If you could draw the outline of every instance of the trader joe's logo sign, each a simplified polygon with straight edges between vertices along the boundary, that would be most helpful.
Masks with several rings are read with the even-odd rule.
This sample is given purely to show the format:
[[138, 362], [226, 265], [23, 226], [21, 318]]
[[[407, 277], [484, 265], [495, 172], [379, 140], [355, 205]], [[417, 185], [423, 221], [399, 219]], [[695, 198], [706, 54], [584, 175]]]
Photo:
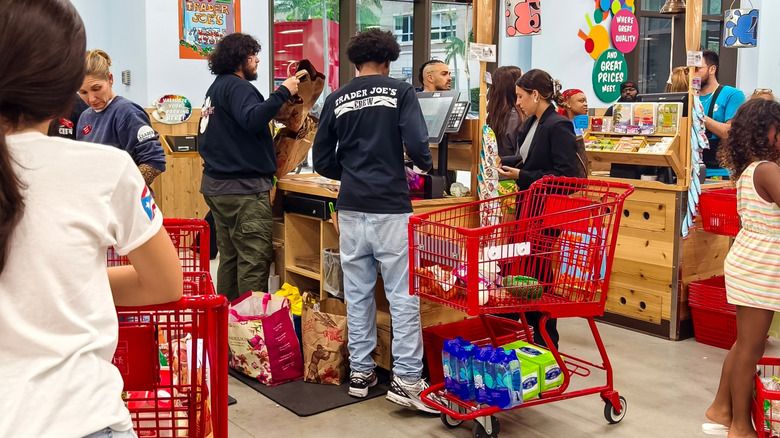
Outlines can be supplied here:
[[620, 91], [619, 87], [621, 83], [627, 80], [627, 67], [624, 55], [617, 50], [613, 49], [608, 49], [603, 52], [595, 62], [592, 77], [592, 82], [594, 90], [598, 98], [604, 102], [610, 102], [614, 101], [620, 97]]

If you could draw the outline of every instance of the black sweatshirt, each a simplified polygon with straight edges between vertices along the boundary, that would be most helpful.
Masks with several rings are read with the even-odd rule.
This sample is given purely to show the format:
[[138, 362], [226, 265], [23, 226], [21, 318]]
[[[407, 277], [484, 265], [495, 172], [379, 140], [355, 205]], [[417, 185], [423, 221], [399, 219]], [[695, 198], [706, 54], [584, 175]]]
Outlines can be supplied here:
[[198, 138], [198, 150], [204, 161], [204, 173], [211, 178], [223, 180], [228, 179], [270, 177], [277, 171], [277, 162], [269, 123], [276, 115], [283, 104], [291, 95], [287, 87], [281, 86], [265, 100], [259, 91], [246, 80], [233, 74], [224, 74], [218, 76], [208, 89], [202, 110]]
[[369, 75], [355, 78], [326, 98], [313, 145], [314, 170], [322, 176], [342, 181], [337, 203], [337, 209], [370, 213], [386, 213], [395, 214], [412, 212], [404, 166], [404, 145], [408, 156], [421, 169], [426, 171], [432, 168], [432, 158], [428, 143], [428, 134], [422, 112], [413, 87], [409, 84], [383, 75]]

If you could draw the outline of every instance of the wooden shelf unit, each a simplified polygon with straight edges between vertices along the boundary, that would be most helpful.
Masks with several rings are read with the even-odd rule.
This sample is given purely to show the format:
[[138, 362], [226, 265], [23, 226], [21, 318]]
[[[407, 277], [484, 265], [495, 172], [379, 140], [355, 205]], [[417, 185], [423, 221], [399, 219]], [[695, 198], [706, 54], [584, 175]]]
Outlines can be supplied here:
[[[288, 282], [301, 289], [313, 289], [318, 291], [321, 298], [327, 297], [327, 293], [322, 289], [322, 279], [324, 275], [322, 259], [324, 250], [330, 248], [338, 248], [339, 244], [338, 237], [334, 228], [332, 221], [324, 221], [317, 218], [294, 213], [285, 213], [284, 217], [285, 225], [284, 237], [285, 241], [285, 254], [284, 267]], [[309, 264], [314, 259], [314, 265]], [[316, 287], [311, 287], [316, 283]]]

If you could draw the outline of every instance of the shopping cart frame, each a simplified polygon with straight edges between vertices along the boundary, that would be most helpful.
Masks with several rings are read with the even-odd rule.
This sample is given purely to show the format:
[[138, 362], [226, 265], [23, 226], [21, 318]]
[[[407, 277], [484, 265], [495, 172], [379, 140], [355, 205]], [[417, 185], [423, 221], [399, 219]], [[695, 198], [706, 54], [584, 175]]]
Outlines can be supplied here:
[[[209, 272], [184, 272], [184, 294], [180, 300], [174, 302], [148, 306], [116, 307], [121, 330], [144, 325], [153, 325], [158, 332], [178, 333], [177, 335], [190, 334], [196, 339], [203, 339], [203, 349], [196, 348], [190, 354], [190, 359], [195, 359], [202, 364], [208, 363], [208, 387], [204, 381], [205, 367], [190, 366], [188, 372], [189, 384], [178, 385], [161, 381], [159, 362], [150, 362], [143, 358], [133, 359], [134, 350], [139, 349], [145, 350], [144, 345], [134, 344], [125, 347], [124, 357], [128, 363], [126, 369], [130, 373], [148, 373], [151, 366], [156, 379], [148, 389], [150, 395], [139, 400], [151, 406], [140, 409], [129, 408], [136, 429], [141, 418], [154, 425], [140, 428], [145, 432], [155, 431], [155, 436], [163, 436], [167, 433], [181, 432], [173, 423], [184, 418], [175, 416], [178, 412], [186, 412], [188, 437], [201, 438], [205, 430], [204, 425], [195, 421], [199, 415], [202, 421], [208, 420], [203, 414], [205, 395], [210, 400], [211, 422], [214, 438], [226, 438], [228, 434], [227, 403], [228, 399], [227, 344], [227, 315], [228, 303], [226, 297], [215, 294]], [[179, 409], [166, 405], [177, 399], [186, 401], [185, 406]], [[171, 395], [182, 387], [190, 389], [183, 395]], [[122, 375], [126, 383], [126, 390], [139, 390], [142, 388], [127, 388], [128, 375]], [[159, 426], [166, 421], [172, 424], [163, 428]], [[159, 354], [159, 345], [155, 339], [154, 345]], [[161, 395], [160, 390], [166, 391], [168, 395]], [[172, 414], [163, 418], [163, 413]], [[202, 383], [198, 386], [199, 377]], [[129, 399], [136, 402], [140, 399]]]
[[[631, 185], [604, 181], [546, 176], [525, 191], [491, 200], [484, 200], [413, 216], [409, 223], [410, 293], [464, 311], [471, 316], [479, 316], [495, 347], [499, 346], [490, 326], [485, 320], [485, 314], [520, 312], [520, 330], [530, 333], [523, 311], [541, 311], [539, 331], [563, 374], [563, 382], [559, 387], [542, 392], [539, 396], [509, 410], [523, 408], [598, 393], [605, 403], [604, 416], [610, 424], [619, 423], [626, 414], [627, 401], [615, 391], [613, 370], [594, 318], [603, 314], [624, 199], [634, 191]], [[445, 383], [439, 383], [425, 390], [421, 396], [423, 402], [441, 412], [442, 422], [449, 427], [457, 427], [463, 420], [474, 420], [474, 437], [496, 437], [500, 429], [494, 414], [506, 410], [495, 406], [480, 405], [472, 401], [465, 402], [445, 390]], [[539, 298], [498, 296], [501, 289], [485, 279], [491, 251], [498, 255], [499, 264], [510, 269], [519, 259], [537, 257], [543, 273], [543, 292]], [[551, 318], [582, 317], [587, 321], [602, 363], [593, 363], [561, 352], [554, 346], [546, 329], [546, 321]], [[592, 369], [605, 371], [605, 384], [567, 392], [573, 376], [589, 377]], [[580, 232], [590, 236], [591, 245], [565, 247], [560, 238], [568, 233]], [[517, 237], [536, 236], [547, 243], [530, 242], [528, 254], [513, 254], [511, 248], [517, 248]], [[589, 259], [580, 266], [584, 270], [573, 277], [555, 271], [580, 259]], [[452, 268], [452, 275], [444, 274], [443, 278], [422, 269], [438, 265], [441, 271]], [[573, 284], [557, 284], [555, 279], [562, 278]], [[525, 271], [534, 268], [532, 262], [527, 262]], [[507, 219], [508, 205], [515, 208]], [[494, 220], [503, 211], [505, 220]]]
[[[210, 271], [210, 228], [207, 221], [198, 219], [163, 218], [163, 225], [178, 253], [184, 271], [201, 272]], [[112, 248], [107, 251], [107, 266], [118, 266], [130, 264], [127, 257], [118, 255]]]

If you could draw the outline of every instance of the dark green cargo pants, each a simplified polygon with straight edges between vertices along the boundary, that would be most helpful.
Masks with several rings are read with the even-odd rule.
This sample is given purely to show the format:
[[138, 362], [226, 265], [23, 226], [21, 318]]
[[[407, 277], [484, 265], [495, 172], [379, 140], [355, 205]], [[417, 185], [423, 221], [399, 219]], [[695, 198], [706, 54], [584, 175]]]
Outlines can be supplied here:
[[272, 238], [272, 211], [268, 191], [250, 195], [235, 195], [203, 196], [213, 215], [219, 253], [219, 264], [217, 276], [217, 292], [225, 296], [231, 301], [247, 291], [267, 291], [269, 274], [273, 255]]

